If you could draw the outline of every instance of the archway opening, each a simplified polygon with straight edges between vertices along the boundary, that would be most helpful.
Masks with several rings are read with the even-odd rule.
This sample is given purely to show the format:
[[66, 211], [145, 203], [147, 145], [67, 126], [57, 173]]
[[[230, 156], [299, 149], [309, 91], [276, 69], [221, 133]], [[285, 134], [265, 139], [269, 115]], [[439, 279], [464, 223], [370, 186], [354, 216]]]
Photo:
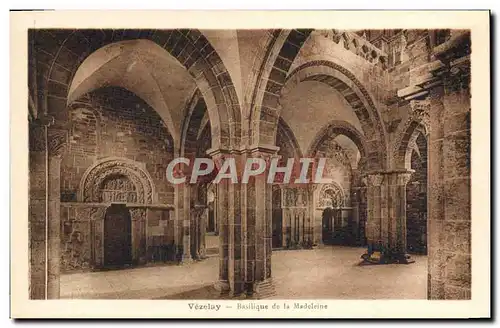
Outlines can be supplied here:
[[415, 141], [409, 150], [411, 154], [410, 162], [411, 168], [414, 171], [406, 187], [407, 213], [407, 252], [415, 254], [427, 254], [427, 184], [428, 178], [427, 165], [427, 142], [423, 134], [419, 133]]

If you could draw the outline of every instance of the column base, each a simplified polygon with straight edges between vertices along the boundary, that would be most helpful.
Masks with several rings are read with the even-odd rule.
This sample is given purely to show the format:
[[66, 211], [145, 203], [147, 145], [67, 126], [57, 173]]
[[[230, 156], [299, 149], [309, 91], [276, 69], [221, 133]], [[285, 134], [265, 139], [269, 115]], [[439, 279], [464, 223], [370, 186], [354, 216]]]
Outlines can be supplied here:
[[263, 299], [271, 297], [276, 295], [275, 287], [272, 278], [270, 278], [263, 281], [259, 281], [252, 283], [248, 286], [247, 293], [247, 298], [252, 299]]
[[193, 258], [189, 255], [185, 255], [187, 256], [182, 256], [178, 263], [180, 265], [186, 265], [194, 262]]
[[218, 280], [220, 281], [215, 282], [213, 288], [214, 286], [215, 291], [218, 293], [220, 298], [225, 299], [246, 299], [247, 295], [245, 293], [233, 294], [235, 293], [231, 290], [230, 285], [228, 281], [222, 281]]
[[410, 264], [415, 262], [409, 254], [400, 252], [381, 249], [375, 249], [369, 246], [367, 252], [361, 256], [362, 262], [361, 264]]

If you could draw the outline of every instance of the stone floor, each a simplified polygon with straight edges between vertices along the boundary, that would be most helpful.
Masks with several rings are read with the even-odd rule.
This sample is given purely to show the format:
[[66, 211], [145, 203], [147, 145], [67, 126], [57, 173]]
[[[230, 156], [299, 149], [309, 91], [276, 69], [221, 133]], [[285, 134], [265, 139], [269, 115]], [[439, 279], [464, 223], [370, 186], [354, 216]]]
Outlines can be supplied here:
[[[427, 263], [427, 256], [414, 256], [415, 263], [407, 265], [382, 265], [358, 266], [363, 249], [350, 247], [334, 246], [311, 250], [275, 251], [272, 258], [272, 273], [277, 295], [272, 298], [283, 299], [303, 299], [314, 298], [337, 299], [426, 299]], [[218, 257], [211, 257], [206, 260], [177, 266], [173, 265], [155, 266], [112, 271], [68, 274], [61, 276], [61, 298], [140, 299], [209, 299], [215, 297], [211, 293], [213, 284], [218, 275]]]

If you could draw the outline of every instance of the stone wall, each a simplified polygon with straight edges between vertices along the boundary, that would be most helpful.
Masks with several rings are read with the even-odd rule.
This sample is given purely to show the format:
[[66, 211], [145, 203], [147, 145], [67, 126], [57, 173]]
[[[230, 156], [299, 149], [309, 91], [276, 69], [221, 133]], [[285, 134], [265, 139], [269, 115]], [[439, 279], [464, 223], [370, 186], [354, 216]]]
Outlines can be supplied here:
[[122, 88], [108, 87], [93, 92], [88, 96], [73, 105], [68, 114], [69, 130], [69, 142], [66, 154], [62, 157], [61, 168], [61, 201], [77, 201], [78, 188], [84, 172], [97, 160], [108, 157], [117, 157], [129, 159], [143, 164], [147, 172], [151, 175], [156, 189], [158, 202], [165, 204], [173, 204], [174, 190], [166, 178], [166, 167], [173, 157], [173, 141], [163, 122], [155, 111], [138, 97]]
[[[126, 202], [131, 209], [132, 217], [133, 260], [136, 264], [159, 261], [175, 260], [176, 252], [174, 245], [174, 216], [169, 208], [174, 202], [174, 190], [166, 178], [166, 168], [173, 156], [173, 143], [172, 138], [158, 114], [147, 104], [139, 98], [125, 89], [114, 87], [106, 87], [95, 91], [73, 103], [66, 114], [68, 131], [68, 144], [61, 160], [61, 271], [66, 272], [101, 268], [103, 264], [102, 252], [97, 251], [102, 248], [103, 234], [103, 220], [107, 206], [113, 201]], [[150, 204], [142, 209], [133, 210], [133, 206], [139, 206], [141, 202], [135, 185], [128, 178], [122, 179], [111, 174], [112, 180], [107, 178], [97, 187], [100, 196], [91, 203], [82, 198], [83, 192], [82, 180], [86, 172], [97, 163], [108, 158], [116, 158], [117, 162], [129, 160], [146, 172], [151, 179], [153, 193]], [[139, 217], [134, 219], [134, 214]]]
[[[99, 269], [104, 266], [104, 222], [107, 206], [106, 204], [90, 203], [61, 203], [61, 272], [85, 271]], [[133, 264], [144, 264], [153, 262], [176, 261], [176, 250], [174, 246], [173, 226], [173, 209], [168, 207], [154, 206], [145, 206], [129, 205], [127, 207], [131, 215], [132, 225], [132, 258]]]

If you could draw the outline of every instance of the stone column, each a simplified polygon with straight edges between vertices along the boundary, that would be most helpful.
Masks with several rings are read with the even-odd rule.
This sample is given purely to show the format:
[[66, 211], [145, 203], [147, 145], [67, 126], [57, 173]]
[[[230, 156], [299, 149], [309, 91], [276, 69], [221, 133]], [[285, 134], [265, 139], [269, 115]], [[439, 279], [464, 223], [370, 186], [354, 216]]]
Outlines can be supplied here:
[[208, 207], [205, 205], [202, 206], [201, 212], [199, 216], [199, 249], [198, 256], [199, 254], [199, 259], [204, 259], [207, 257], [206, 254], [206, 242], [205, 238], [206, 234], [206, 229], [208, 217]]
[[60, 172], [61, 156], [67, 141], [67, 130], [49, 127], [54, 119], [44, 117], [30, 125], [30, 145], [29, 168], [30, 172], [29, 201], [29, 229], [30, 251], [30, 299], [58, 299], [60, 294], [59, 290], [60, 266], [61, 257], [60, 250]]
[[34, 151], [30, 150], [29, 163], [30, 176], [29, 193], [29, 236], [30, 278], [30, 299], [46, 299], [46, 270], [45, 266], [46, 260], [46, 237], [45, 233], [46, 229], [46, 211], [47, 207], [46, 194], [47, 190], [46, 185], [46, 160], [45, 151]]
[[[219, 237], [219, 276], [215, 288], [222, 294], [227, 295], [232, 291], [230, 283], [229, 270], [230, 272], [230, 260], [229, 251], [230, 243], [229, 220], [229, 213], [228, 209], [229, 203], [229, 183], [227, 179], [222, 179], [216, 186], [216, 197], [214, 213], [217, 224], [217, 229]], [[211, 149], [206, 152], [213, 159], [216, 164], [217, 168], [220, 168], [220, 164], [228, 154], [226, 151], [218, 149]]]
[[146, 243], [146, 216], [147, 208], [136, 207], [138, 208], [129, 208], [131, 216], [132, 224], [132, 260], [134, 264], [146, 264], [146, 254], [147, 250]]
[[[257, 298], [265, 297], [272, 293], [271, 274], [272, 228], [272, 185], [267, 183], [267, 172], [249, 179], [248, 183], [242, 185], [240, 176], [237, 184], [233, 183], [228, 179], [222, 179], [217, 185], [217, 195], [218, 199], [217, 220], [219, 224], [220, 252], [219, 280], [216, 287], [223, 293], [236, 297], [245, 295]], [[208, 152], [219, 166], [226, 158], [234, 158], [238, 168], [243, 168], [248, 157], [262, 157], [267, 158], [275, 153], [258, 148], [250, 150], [238, 151], [231, 151], [212, 150]]]
[[406, 214], [406, 186], [410, 178], [413, 171], [409, 170], [402, 170], [400, 171], [396, 171], [388, 172], [387, 178], [388, 188], [388, 211], [389, 215], [388, 228], [388, 256], [395, 262], [408, 264], [413, 262], [407, 254], [407, 245], [406, 241], [407, 229], [406, 223], [407, 219]]
[[61, 240], [60, 205], [60, 169], [61, 159], [59, 155], [50, 156], [49, 161], [48, 200], [48, 264], [47, 299], [58, 299], [60, 295], [60, 270], [61, 254], [60, 250]]
[[376, 250], [381, 251], [382, 243], [382, 236], [381, 232], [382, 220], [382, 210], [381, 206], [382, 190], [382, 184], [384, 177], [381, 173], [377, 173], [367, 175], [367, 207], [366, 236], [368, 247], [367, 255], [370, 256], [372, 251]]
[[186, 182], [174, 186], [175, 194], [175, 212], [176, 218], [174, 221], [174, 240], [176, 247], [176, 255], [179, 263], [186, 263], [192, 261], [190, 246], [190, 208], [191, 198], [190, 192], [189, 177], [186, 177]]
[[469, 83], [470, 79], [470, 61], [465, 51], [470, 45], [470, 36], [465, 31], [453, 31], [450, 40], [434, 49], [434, 56], [445, 63], [447, 68], [441, 73], [442, 85], [436, 87], [430, 91], [430, 121], [428, 183], [428, 299], [471, 299], [471, 245], [470, 154], [470, 114], [471, 108]]
[[368, 252], [362, 258], [369, 259], [372, 251], [377, 251], [381, 252], [381, 257], [380, 261], [386, 263], [412, 263], [406, 253], [406, 185], [411, 175], [412, 170], [398, 170], [394, 171], [389, 171], [373, 173], [368, 175], [367, 184], [367, 196], [368, 214], [366, 226], [366, 234], [368, 246]]
[[[264, 173], [250, 179], [248, 184], [242, 186], [247, 188], [247, 213], [246, 217], [247, 229], [247, 236], [246, 240], [247, 256], [247, 275], [245, 280], [248, 288], [254, 298], [263, 298], [274, 294], [274, 289], [271, 277], [272, 234], [272, 184], [267, 183], [267, 175], [269, 172], [269, 165]], [[268, 163], [276, 154], [277, 149], [274, 147], [260, 147], [249, 150], [248, 157], [261, 158]]]
[[183, 239], [182, 244], [183, 246], [182, 263], [188, 263], [193, 260], [191, 252], [191, 198], [191, 186], [189, 183], [190, 176], [186, 176], [186, 183], [181, 184], [181, 191], [183, 194], [183, 214], [182, 219], [183, 235], [182, 233]]
[[353, 186], [352, 189], [351, 205], [352, 205], [351, 219], [352, 223], [352, 229], [351, 233], [352, 233], [353, 242], [356, 246], [360, 244], [360, 218], [359, 214], [360, 210], [359, 195], [361, 191], [359, 186]]

